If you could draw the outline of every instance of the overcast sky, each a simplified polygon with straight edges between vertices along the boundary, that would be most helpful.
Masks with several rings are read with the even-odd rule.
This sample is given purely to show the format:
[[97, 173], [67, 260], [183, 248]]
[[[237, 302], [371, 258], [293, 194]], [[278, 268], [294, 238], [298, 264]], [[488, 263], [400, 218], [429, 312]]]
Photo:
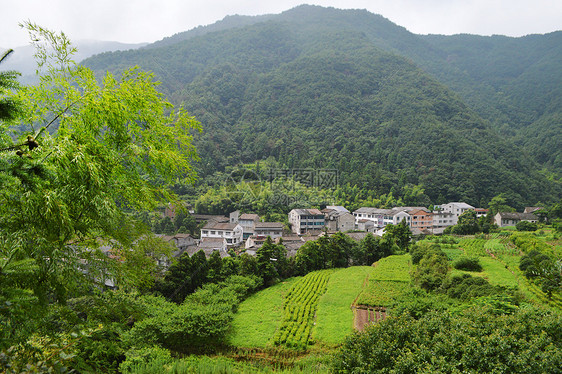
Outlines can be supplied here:
[[512, 36], [520, 36], [536, 33], [546, 33], [562, 29], [562, 0], [315, 0], [109, 0], [0, 0], [0, 47], [4, 48], [22, 46], [28, 43], [27, 33], [18, 27], [18, 23], [28, 20], [56, 31], [63, 31], [73, 40], [91, 39], [129, 43], [152, 42], [201, 25], [211, 24], [231, 14], [254, 15], [279, 13], [304, 3], [347, 9], [366, 9], [373, 13], [380, 14], [397, 24], [417, 34], [447, 34], [468, 33], [482, 35], [498, 34]]

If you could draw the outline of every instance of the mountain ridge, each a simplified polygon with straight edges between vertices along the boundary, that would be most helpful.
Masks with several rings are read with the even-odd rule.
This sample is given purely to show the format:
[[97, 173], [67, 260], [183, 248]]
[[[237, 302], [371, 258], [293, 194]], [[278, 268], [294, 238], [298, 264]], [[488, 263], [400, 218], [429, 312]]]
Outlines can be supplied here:
[[[392, 188], [398, 190], [406, 184], [423, 184], [431, 201], [438, 202], [442, 199], [463, 199], [476, 204], [502, 192], [511, 195], [515, 205], [558, 199], [561, 187], [537, 173], [538, 166], [527, 159], [525, 151], [511, 141], [497, 135], [498, 125], [481, 117], [476, 106], [463, 104], [465, 93], [444, 88], [443, 78], [431, 73], [442, 66], [441, 75], [464, 82], [469, 78], [455, 76], [461, 67], [446, 65], [447, 51], [437, 47], [425, 48], [431, 43], [383, 18], [364, 11], [343, 11], [327, 8], [302, 6], [275, 16], [252, 18], [253, 24], [196, 35], [173, 44], [127, 52], [110, 53], [88, 59], [85, 64], [99, 71], [107, 69], [115, 71], [134, 64], [153, 71], [162, 83], [163, 90], [175, 104], [182, 104], [203, 123], [207, 133], [196, 139], [203, 159], [199, 166], [203, 177], [226, 170], [229, 166], [273, 157], [282, 165], [290, 167], [309, 167], [336, 166], [349, 175], [343, 180], [350, 183], [360, 181], [363, 187], [383, 193]], [[333, 136], [323, 129], [337, 129], [325, 114], [331, 112], [355, 137], [368, 139], [373, 149], [366, 149], [354, 139], [340, 138], [340, 146], [332, 145]], [[365, 78], [387, 95], [363, 94]], [[366, 154], [365, 164], [373, 175], [357, 175], [357, 163]], [[316, 152], [301, 154], [300, 161], [290, 155], [300, 155], [292, 141]], [[408, 130], [425, 139], [422, 143], [399, 134]], [[479, 83], [472, 80], [462, 88], [473, 95]], [[419, 160], [412, 154], [411, 147], [418, 148], [423, 155]], [[293, 127], [283, 123], [283, 117], [293, 118]], [[314, 120], [324, 123], [313, 134]], [[381, 66], [369, 66], [369, 59], [376, 59]], [[441, 159], [424, 148], [436, 149]], [[394, 90], [384, 90], [383, 83], [389, 84]], [[442, 139], [442, 133], [448, 133], [452, 139]], [[312, 127], [298, 126], [300, 120]], [[458, 149], [463, 149], [452, 153], [444, 148]], [[298, 74], [306, 70], [308, 79]], [[385, 181], [375, 180], [384, 173]], [[322, 71], [324, 66], [330, 66], [331, 71]], [[317, 87], [317, 94], [310, 90], [311, 86]], [[398, 119], [412, 122], [407, 126]], [[345, 64], [346, 58], [354, 63]]]

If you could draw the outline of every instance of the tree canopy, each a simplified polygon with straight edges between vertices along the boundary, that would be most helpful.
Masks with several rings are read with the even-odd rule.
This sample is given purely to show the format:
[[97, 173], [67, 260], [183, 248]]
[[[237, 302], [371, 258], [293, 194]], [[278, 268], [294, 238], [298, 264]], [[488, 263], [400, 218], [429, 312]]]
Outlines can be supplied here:
[[[63, 33], [59, 35], [32, 24], [26, 24], [37, 47], [37, 56], [42, 73], [40, 84], [23, 88], [7, 94], [8, 99], [19, 102], [18, 118], [21, 124], [15, 128], [6, 123], [0, 125], [0, 147], [5, 150], [0, 155], [0, 252], [0, 269], [2, 289], [11, 278], [7, 276], [24, 264], [33, 275], [13, 282], [12, 287], [32, 288], [41, 301], [50, 296], [60, 300], [81, 286], [85, 277], [100, 282], [115, 275], [119, 266], [125, 262], [133, 244], [146, 231], [126, 214], [126, 210], [153, 209], [158, 202], [173, 200], [175, 196], [165, 187], [178, 176], [195, 177], [191, 165], [196, 156], [190, 133], [200, 128], [198, 122], [183, 109], [175, 109], [158, 91], [152, 75], [134, 68], [123, 73], [119, 79], [108, 73], [99, 83], [91, 70], [73, 63], [70, 42]], [[97, 249], [104, 244], [113, 247], [112, 256], [121, 261], [111, 261]]]

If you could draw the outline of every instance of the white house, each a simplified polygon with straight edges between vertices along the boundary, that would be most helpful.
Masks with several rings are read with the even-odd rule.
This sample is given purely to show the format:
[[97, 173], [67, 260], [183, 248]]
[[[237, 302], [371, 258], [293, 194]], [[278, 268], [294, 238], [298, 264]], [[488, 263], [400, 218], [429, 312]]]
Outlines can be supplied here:
[[395, 211], [395, 212], [392, 216], [392, 221], [391, 223], [395, 225], [399, 224], [403, 221], [405, 221], [408, 226], [411, 226], [411, 217], [409, 213], [405, 211]]
[[[383, 227], [385, 224], [385, 217], [391, 217], [394, 212], [390, 209], [385, 209], [366, 207], [362, 207], [353, 212], [355, 218], [355, 222], [358, 226], [360, 220], [368, 220], [373, 221], [376, 227]], [[392, 223], [392, 218], [388, 218], [386, 223]]]
[[440, 206], [440, 210], [447, 213], [451, 213], [453, 216], [454, 223], [452, 224], [456, 225], [458, 221], [458, 217], [463, 213], [468, 210], [473, 210], [476, 208], [472, 206], [463, 202], [451, 202], [447, 204], [445, 204]]
[[224, 238], [227, 246], [236, 246], [242, 244], [243, 236], [243, 230], [241, 225], [237, 223], [225, 223], [210, 221], [201, 229], [201, 239], [208, 238]]
[[455, 221], [454, 217], [452, 213], [446, 212], [440, 210], [438, 211], [434, 211], [433, 214], [433, 227], [434, 233], [442, 233], [444, 229], [445, 228], [449, 226], [453, 226]]
[[289, 212], [288, 216], [288, 220], [291, 225], [292, 232], [300, 235], [307, 232], [312, 231], [323, 230], [325, 223], [325, 219], [324, 215], [320, 210], [316, 209], [294, 209]]

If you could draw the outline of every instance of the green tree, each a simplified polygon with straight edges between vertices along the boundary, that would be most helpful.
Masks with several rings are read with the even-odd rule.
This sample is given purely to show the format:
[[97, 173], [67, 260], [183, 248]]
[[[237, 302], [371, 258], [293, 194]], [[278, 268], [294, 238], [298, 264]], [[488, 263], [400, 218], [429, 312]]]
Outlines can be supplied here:
[[326, 268], [334, 268], [347, 267], [352, 254], [355, 250], [357, 243], [352, 239], [346, 235], [341, 232], [338, 232], [329, 238], [328, 244], [326, 249], [325, 247], [326, 255]]
[[417, 320], [405, 314], [392, 318], [388, 318], [348, 337], [333, 361], [333, 371], [340, 373], [469, 373], [554, 373], [559, 372], [562, 364], [562, 344], [559, 336], [562, 325], [562, 318], [560, 314], [535, 308], [517, 308], [510, 314], [497, 315], [493, 307], [485, 305], [478, 305], [461, 312], [435, 311], [428, 313]]
[[537, 223], [528, 221], [521, 221], [516, 224], [516, 229], [519, 231], [535, 231], [539, 228], [538, 227]]
[[273, 281], [279, 277], [279, 273], [275, 264], [279, 261], [277, 249], [270, 236], [268, 236], [262, 246], [256, 251], [257, 269], [258, 270], [257, 275], [262, 278], [264, 285], [271, 285]]
[[309, 241], [299, 248], [296, 255], [295, 262], [296, 269], [299, 274], [304, 275], [312, 271], [326, 268], [325, 267], [325, 254], [318, 240], [313, 241]]
[[210, 282], [218, 282], [223, 280], [223, 263], [219, 251], [213, 251], [209, 258], [207, 262], [208, 272], [207, 280]]
[[[189, 213], [184, 210], [179, 210], [179, 211], [174, 218], [173, 222], [175, 227], [176, 231], [183, 233], [189, 233], [194, 234], [197, 230], [197, 225], [195, 219]], [[182, 230], [183, 227], [183, 232]]]
[[[18, 114], [18, 104], [14, 97], [9, 94], [20, 86], [17, 81], [17, 78], [20, 74], [14, 71], [0, 71], [0, 121], [6, 121], [15, 119]], [[0, 55], [0, 64], [14, 51], [11, 49]]]
[[384, 232], [383, 236], [383, 240], [397, 245], [400, 249], [405, 250], [407, 249], [410, 243], [411, 239], [411, 233], [410, 229], [403, 219], [398, 225], [394, 225], [390, 224], [386, 226]]
[[429, 291], [438, 289], [446, 278], [449, 268], [446, 254], [440, 250], [432, 246], [429, 246], [424, 254], [412, 275], [412, 278], [415, 284], [424, 289]]
[[130, 248], [134, 240], [147, 233], [124, 212], [124, 208], [140, 211], [154, 209], [158, 203], [176, 200], [166, 186], [178, 175], [194, 176], [190, 165], [196, 156], [190, 133], [199, 127], [198, 123], [182, 109], [176, 111], [156, 89], [157, 85], [151, 75], [135, 69], [124, 72], [119, 79], [107, 73], [99, 84], [91, 70], [72, 64], [70, 43], [64, 34], [59, 35], [31, 24], [26, 24], [38, 46], [39, 63], [47, 70], [37, 86], [24, 87], [7, 98], [21, 102], [20, 117], [24, 128], [13, 140], [7, 139], [2, 128], [1, 147], [18, 147], [22, 152], [22, 158], [10, 152], [0, 153], [0, 178], [2, 185], [0, 196], [0, 238], [2, 242], [0, 271], [6, 275], [19, 260], [30, 260], [33, 275], [27, 284], [19, 284], [24, 288], [31, 288], [40, 300], [61, 299], [91, 281], [113, 277], [114, 261], [95, 248], [104, 243]]
[[488, 206], [490, 211], [489, 213], [493, 216], [499, 212], [512, 212], [516, 210], [514, 209], [508, 205], [507, 204], [507, 199], [505, 194], [501, 192], [501, 194], [494, 196], [490, 201]]
[[454, 226], [448, 228], [447, 232], [460, 235], [469, 235], [474, 234], [481, 231], [475, 211], [471, 210], [467, 210], [461, 214], [458, 218], [458, 223]]
[[353, 263], [357, 265], [371, 265], [375, 262], [384, 257], [383, 249], [380, 245], [380, 240], [374, 237], [374, 234], [368, 233], [359, 243], [356, 247], [355, 256], [354, 254]]

